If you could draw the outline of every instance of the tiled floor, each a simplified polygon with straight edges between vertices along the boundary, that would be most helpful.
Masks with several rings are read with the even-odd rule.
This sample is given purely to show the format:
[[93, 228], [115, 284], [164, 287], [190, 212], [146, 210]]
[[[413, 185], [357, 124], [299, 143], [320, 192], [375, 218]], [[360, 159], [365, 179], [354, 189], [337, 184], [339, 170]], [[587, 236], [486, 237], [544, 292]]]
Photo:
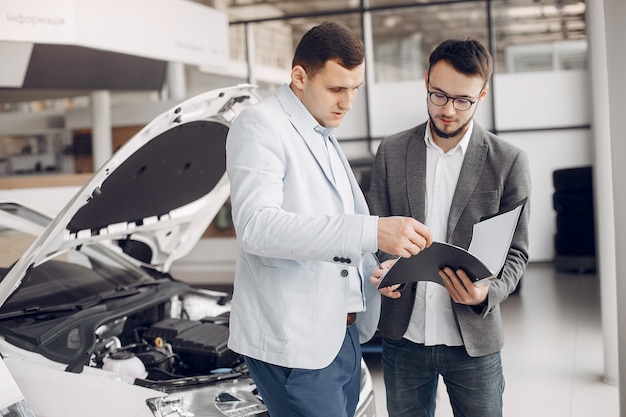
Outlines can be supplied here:
[[[505, 338], [505, 345], [502, 355], [506, 384], [504, 396], [504, 417], [619, 417], [618, 387], [602, 382], [603, 365], [602, 334], [600, 312], [599, 279], [593, 274], [558, 274], [550, 263], [532, 263], [528, 268], [519, 294], [512, 296], [502, 304]], [[374, 379], [378, 417], [387, 417], [384, 389], [379, 355], [367, 354], [366, 358]], [[452, 417], [444, 385], [440, 384], [436, 417]]]

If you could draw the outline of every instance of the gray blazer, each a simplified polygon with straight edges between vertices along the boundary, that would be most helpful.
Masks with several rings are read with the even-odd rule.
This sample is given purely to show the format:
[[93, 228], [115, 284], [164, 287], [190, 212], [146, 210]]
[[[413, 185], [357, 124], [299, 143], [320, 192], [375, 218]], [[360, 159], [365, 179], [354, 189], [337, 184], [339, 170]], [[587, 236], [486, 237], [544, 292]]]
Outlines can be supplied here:
[[[450, 210], [447, 231], [447, 242], [467, 249], [470, 243], [473, 225], [483, 217], [511, 207], [516, 203], [530, 196], [530, 178], [527, 154], [482, 128], [474, 121], [474, 128], [464, 160]], [[368, 200], [371, 213], [382, 216], [397, 215], [411, 216], [420, 221], [425, 222], [426, 162], [426, 148], [424, 137], [427, 123], [385, 138], [378, 149], [374, 164]], [[516, 287], [525, 269], [528, 259], [528, 236], [529, 200], [520, 217], [505, 264], [498, 280], [490, 284], [488, 300], [486, 306], [474, 307], [453, 303], [453, 312], [466, 349], [470, 356], [483, 356], [499, 351], [504, 344], [499, 305]], [[416, 284], [411, 284], [404, 289], [401, 297], [397, 299], [383, 298], [379, 328], [383, 335], [391, 339], [400, 339], [407, 329], [415, 300]]]
[[[359, 267], [363, 279], [362, 287], [366, 300], [366, 312], [360, 313], [356, 323], [363, 342], [375, 333], [379, 312], [380, 294], [367, 280], [375, 266], [376, 238], [377, 217], [369, 215], [367, 203], [344, 155], [340, 155], [349, 177], [355, 204], [355, 214], [346, 214], [340, 193], [331, 180], [332, 174], [322, 139], [312, 128], [312, 115], [304, 115], [295, 96], [285, 84], [276, 94], [241, 112], [232, 125], [227, 138], [227, 170], [230, 182], [234, 224], [236, 229], [238, 249], [230, 323], [229, 347], [234, 351], [269, 363], [292, 368], [320, 369], [331, 363], [339, 351], [345, 336], [349, 294], [348, 267]], [[372, 238], [365, 242], [366, 229]]]

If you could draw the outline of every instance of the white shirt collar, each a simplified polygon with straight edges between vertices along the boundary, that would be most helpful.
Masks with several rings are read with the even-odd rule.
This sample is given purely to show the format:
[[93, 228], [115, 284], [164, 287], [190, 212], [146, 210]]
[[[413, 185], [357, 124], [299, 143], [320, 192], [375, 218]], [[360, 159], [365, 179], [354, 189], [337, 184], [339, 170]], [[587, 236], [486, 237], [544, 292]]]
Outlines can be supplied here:
[[[467, 130], [457, 145], [447, 153], [451, 154], [460, 150], [464, 156], [466, 153], [473, 130], [474, 123], [472, 119]], [[433, 147], [437, 149], [443, 153], [443, 151], [433, 140], [430, 126], [431, 122], [429, 119], [426, 128], [426, 132], [424, 138], [426, 146]]]
[[300, 120], [304, 123], [308, 124], [314, 131], [321, 135], [324, 139], [328, 139], [334, 132], [335, 128], [326, 128], [320, 125], [319, 123], [306, 107], [300, 100], [287, 83], [283, 87], [294, 104], [296, 109], [297, 113], [292, 116]]

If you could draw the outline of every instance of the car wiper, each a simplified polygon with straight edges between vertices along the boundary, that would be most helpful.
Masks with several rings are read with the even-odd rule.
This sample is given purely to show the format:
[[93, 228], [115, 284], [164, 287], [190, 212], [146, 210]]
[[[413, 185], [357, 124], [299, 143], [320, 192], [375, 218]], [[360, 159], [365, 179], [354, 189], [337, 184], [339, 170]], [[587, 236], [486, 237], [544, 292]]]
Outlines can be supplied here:
[[17, 318], [37, 316], [38, 315], [45, 315], [63, 313], [71, 313], [85, 309], [85, 304], [68, 304], [66, 305], [60, 305], [47, 307], [31, 306], [25, 308], [21, 310], [4, 313], [0, 314], [0, 321], [8, 320]]
[[169, 280], [156, 280], [147, 282], [139, 282], [128, 285], [124, 285], [89, 298], [82, 302], [78, 303], [66, 304], [46, 307], [34, 306], [28, 306], [21, 310], [13, 311], [5, 313], [0, 313], [0, 321], [9, 320], [11, 319], [63, 313], [72, 313], [86, 309], [107, 301], [132, 296], [140, 293], [139, 288], [158, 285], [163, 281]]
[[157, 279], [159, 280], [143, 281], [137, 282], [130, 284], [125, 285], [121, 285], [111, 290], [98, 294], [97, 298], [101, 301], [106, 301], [114, 299], [128, 297], [140, 293], [139, 288], [141, 288], [153, 286], [157, 286], [164, 282], [168, 282], [171, 280], [165, 279]]
[[171, 282], [171, 279], [162, 278], [160, 279], [152, 279], [149, 281], [141, 281], [135, 282], [131, 284], [127, 284], [121, 285], [111, 291], [122, 291], [126, 290], [146, 287], [153, 286], [157, 286], [165, 282]]

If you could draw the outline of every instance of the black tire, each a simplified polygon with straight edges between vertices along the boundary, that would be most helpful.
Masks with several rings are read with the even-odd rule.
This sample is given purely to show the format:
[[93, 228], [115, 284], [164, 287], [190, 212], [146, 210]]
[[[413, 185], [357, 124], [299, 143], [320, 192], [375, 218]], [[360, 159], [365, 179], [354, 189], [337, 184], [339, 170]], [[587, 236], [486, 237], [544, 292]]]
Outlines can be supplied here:
[[593, 186], [592, 181], [592, 170], [591, 166], [581, 167], [556, 170], [553, 173], [553, 184], [556, 191], [587, 191], [591, 192]]

